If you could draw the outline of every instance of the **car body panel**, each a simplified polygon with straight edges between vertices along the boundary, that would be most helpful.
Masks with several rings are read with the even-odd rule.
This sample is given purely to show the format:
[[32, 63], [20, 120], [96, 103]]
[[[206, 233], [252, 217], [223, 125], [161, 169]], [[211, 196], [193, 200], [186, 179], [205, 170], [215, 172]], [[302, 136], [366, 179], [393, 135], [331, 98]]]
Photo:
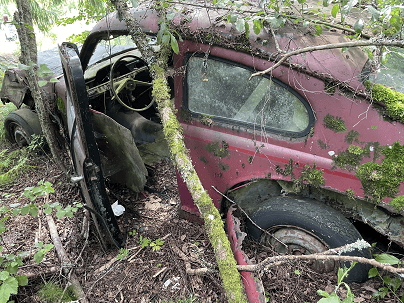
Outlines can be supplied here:
[[[184, 139], [196, 171], [216, 207], [223, 210], [227, 203], [222, 194], [230, 194], [250, 215], [265, 205], [264, 194], [254, 195], [247, 193], [272, 191], [278, 194], [296, 189], [308, 189], [308, 196], [331, 203], [348, 217], [364, 222], [404, 247], [404, 228], [401, 215], [385, 204], [377, 206], [366, 201], [361, 182], [355, 175], [356, 166], [371, 161], [380, 162], [377, 154], [382, 146], [391, 146], [395, 141], [403, 142], [404, 127], [402, 123], [386, 119], [365, 97], [363, 81], [366, 77], [362, 74], [367, 58], [358, 47], [342, 53], [339, 49], [315, 51], [293, 57], [267, 75], [260, 77], [285, 89], [299, 100], [307, 112], [307, 127], [299, 132], [263, 128], [261, 124], [242, 121], [242, 114], [227, 118], [193, 111], [189, 102], [194, 93], [188, 84], [191, 58], [202, 58], [207, 65], [217, 61], [250, 72], [264, 70], [273, 66], [277, 53], [315, 45], [345, 42], [347, 38], [336, 32], [324, 30], [320, 38], [287, 26], [277, 30], [275, 38], [280, 46], [278, 50], [269, 32], [263, 31], [258, 35], [251, 33], [248, 40], [231, 25], [220, 21], [214, 28], [209, 21], [215, 17], [194, 10], [188, 24], [181, 15], [173, 19], [172, 27], [180, 32], [185, 40], [179, 42], [179, 53], [173, 56], [175, 108], [183, 130]], [[90, 33], [81, 50], [79, 60], [77, 56], [69, 57], [70, 63], [64, 62], [65, 76], [58, 76], [59, 83], [45, 86], [46, 92], [55, 98], [59, 112], [70, 138], [77, 176], [84, 178], [80, 183], [84, 200], [95, 204], [94, 211], [107, 220], [116, 243], [122, 239], [114, 216], [111, 212], [104, 184], [104, 176], [112, 175], [134, 190], [141, 191], [147, 175], [143, 162], [150, 164], [144, 155], [163, 145], [162, 131], [155, 122], [142, 117], [142, 125], [148, 125], [154, 129], [152, 139], [137, 133], [140, 128], [135, 122], [140, 117], [130, 112], [117, 110], [114, 104], [102, 111], [89, 107], [87, 99], [95, 98], [96, 94], [87, 95], [83, 70], [88, 72], [88, 78], [96, 78], [98, 72], [117, 59], [106, 57], [100, 61], [92, 57], [99, 41], [122, 34], [128, 34], [126, 24], [113, 13], [99, 22]], [[27, 83], [22, 70], [7, 74], [6, 83], [15, 83], [15, 87], [1, 93], [2, 100], [13, 101], [21, 106], [27, 95]], [[133, 15], [146, 34], [157, 34], [159, 17], [155, 10], [132, 10]], [[181, 201], [181, 209], [188, 214], [199, 215], [199, 211], [179, 173], [177, 178]], [[368, 151], [352, 165], [341, 164], [341, 158], [350, 157], [349, 148], [361, 148]], [[121, 150], [126, 155], [129, 168], [124, 174], [116, 159]], [[241, 263], [243, 256], [232, 229], [231, 234], [232, 248]], [[219, 44], [210, 42], [209, 35], [213, 32], [224, 39]], [[81, 95], [67, 94], [72, 85], [78, 86]], [[67, 72], [72, 64], [79, 72], [77, 79]], [[201, 70], [201, 79], [192, 81], [210, 82]], [[167, 157], [167, 145], [163, 146], [160, 156]], [[104, 128], [108, 125], [112, 128], [109, 139]], [[95, 84], [108, 86], [109, 81], [100, 80]], [[105, 88], [99, 94], [106, 96], [110, 88]], [[112, 159], [109, 163], [102, 164], [101, 158]], [[404, 194], [404, 187], [401, 183], [398, 194]], [[230, 214], [227, 222], [235, 222]], [[13, 90], [19, 92], [12, 99]], [[338, 127], [329, 122], [338, 121]], [[347, 192], [352, 192], [353, 197], [348, 197]], [[122, 137], [113, 143], [116, 136]], [[223, 107], [227, 99], [223, 98]], [[102, 107], [99, 103], [91, 104]], [[83, 108], [85, 113], [81, 119]]]

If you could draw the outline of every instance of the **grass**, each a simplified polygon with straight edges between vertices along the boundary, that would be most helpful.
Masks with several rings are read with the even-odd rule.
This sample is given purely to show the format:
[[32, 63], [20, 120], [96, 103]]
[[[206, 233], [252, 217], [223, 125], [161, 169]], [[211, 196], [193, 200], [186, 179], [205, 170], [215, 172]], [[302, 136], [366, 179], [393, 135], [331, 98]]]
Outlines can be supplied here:
[[8, 114], [17, 108], [11, 103], [4, 105], [0, 102], [0, 187], [11, 184], [17, 177], [29, 167], [27, 163], [30, 152], [29, 148], [16, 149], [9, 143], [5, 137], [4, 121]]
[[190, 295], [188, 298], [180, 299], [178, 298], [174, 300], [176, 301], [169, 300], [171, 301], [163, 301], [160, 303], [199, 303], [201, 302], [198, 298], [193, 295]]
[[41, 302], [48, 303], [66, 302], [70, 302], [76, 300], [78, 299], [74, 296], [73, 290], [72, 292], [71, 287], [71, 286], [67, 287], [66, 291], [65, 292], [60, 286], [53, 282], [47, 282], [41, 286], [39, 291], [37, 293], [38, 296], [41, 300]]
[[8, 142], [6, 141], [4, 127], [4, 121], [8, 114], [13, 111], [17, 109], [15, 105], [11, 103], [7, 103], [4, 105], [0, 100], [0, 149], [2, 150], [7, 147]]

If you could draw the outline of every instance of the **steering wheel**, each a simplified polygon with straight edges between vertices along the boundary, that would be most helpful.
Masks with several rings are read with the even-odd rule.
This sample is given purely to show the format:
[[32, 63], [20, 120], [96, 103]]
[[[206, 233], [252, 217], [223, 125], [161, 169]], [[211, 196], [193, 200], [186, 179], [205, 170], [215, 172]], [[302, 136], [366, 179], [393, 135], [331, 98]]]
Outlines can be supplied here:
[[132, 55], [125, 55], [120, 58], [116, 61], [114, 63], [111, 68], [110, 73], [110, 89], [112, 94], [112, 100], [116, 99], [121, 105], [130, 110], [137, 111], [142, 111], [146, 110], [152, 106], [154, 102], [154, 97], [149, 104], [142, 108], [134, 108], [128, 105], [122, 101], [118, 94], [124, 89], [131, 91], [131, 92], [135, 90], [137, 85], [144, 86], [152, 86], [152, 83], [142, 81], [134, 79], [137, 74], [136, 70], [133, 71], [125, 75], [120, 77], [115, 78], [113, 76], [116, 68], [123, 59], [127, 58], [131, 58], [139, 60], [147, 66], [146, 62], [140, 58], [136, 56]]

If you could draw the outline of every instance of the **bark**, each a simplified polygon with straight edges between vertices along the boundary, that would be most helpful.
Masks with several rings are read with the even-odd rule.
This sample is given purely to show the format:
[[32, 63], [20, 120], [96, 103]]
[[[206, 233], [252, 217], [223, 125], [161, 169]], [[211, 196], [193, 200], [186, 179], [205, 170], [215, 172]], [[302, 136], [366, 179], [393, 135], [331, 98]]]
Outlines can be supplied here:
[[[16, 0], [17, 7], [17, 11], [14, 15], [14, 20], [18, 22], [19, 27], [17, 27], [17, 31], [20, 38], [21, 48], [21, 54], [20, 61], [27, 66], [29, 62], [37, 63], [37, 48], [35, 34], [33, 26], [32, 16], [28, 0]], [[21, 39], [22, 35], [24, 38], [24, 43], [23, 45]], [[18, 21], [16, 19], [16, 13], [18, 16]]]
[[212, 200], [205, 191], [193, 166], [188, 152], [185, 146], [180, 125], [174, 113], [174, 106], [171, 101], [166, 78], [167, 61], [170, 51], [167, 47], [163, 45], [158, 58], [148, 44], [145, 35], [136, 22], [130, 15], [127, 5], [121, 0], [111, 0], [118, 11], [122, 19], [126, 21], [130, 33], [142, 55], [149, 65], [151, 74], [153, 78], [153, 95], [156, 99], [161, 116], [164, 129], [165, 136], [168, 141], [172, 155], [176, 163], [178, 169], [190, 192], [195, 203], [198, 207], [205, 223], [205, 227], [211, 243], [214, 249], [216, 258], [226, 293], [229, 302], [246, 302], [246, 298], [243, 291], [243, 287], [233, 254], [231, 250], [229, 241], [224, 231], [223, 224], [219, 211], [213, 204]]
[[66, 172], [65, 166], [61, 160], [64, 154], [57, 143], [56, 138], [56, 130], [47, 111], [49, 107], [46, 104], [47, 95], [41, 93], [41, 90], [38, 84], [38, 78], [36, 72], [38, 68], [37, 64], [37, 54], [35, 34], [33, 28], [33, 24], [29, 4], [26, 0], [16, 0], [18, 9], [14, 14], [14, 19], [18, 24], [17, 30], [21, 47], [21, 55], [20, 60], [23, 64], [28, 66], [33, 63], [32, 67], [27, 72], [27, 77], [32, 98], [33, 98], [43, 133], [52, 153], [53, 158], [62, 170]]

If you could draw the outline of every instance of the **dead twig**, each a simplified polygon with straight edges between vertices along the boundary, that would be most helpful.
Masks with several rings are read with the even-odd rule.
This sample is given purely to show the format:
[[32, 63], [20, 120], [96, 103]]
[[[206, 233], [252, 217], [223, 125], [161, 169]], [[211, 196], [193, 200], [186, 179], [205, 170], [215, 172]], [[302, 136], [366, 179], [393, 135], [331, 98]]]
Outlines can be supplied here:
[[51, 215], [47, 213], [46, 217], [52, 241], [55, 247], [57, 254], [62, 265], [63, 272], [69, 277], [70, 275], [70, 282], [72, 283], [75, 294], [80, 298], [82, 303], [88, 303], [83, 290], [78, 279], [73, 270], [73, 268], [68, 268], [66, 265], [70, 264], [70, 262], [66, 252], [59, 237], [55, 223]]
[[175, 245], [171, 245], [172, 250], [185, 262], [186, 269], [186, 273], [190, 275], [203, 275], [211, 273], [218, 272], [214, 269], [210, 268], [204, 268], [192, 269], [189, 261], [190, 261], [188, 257], [177, 247]]

